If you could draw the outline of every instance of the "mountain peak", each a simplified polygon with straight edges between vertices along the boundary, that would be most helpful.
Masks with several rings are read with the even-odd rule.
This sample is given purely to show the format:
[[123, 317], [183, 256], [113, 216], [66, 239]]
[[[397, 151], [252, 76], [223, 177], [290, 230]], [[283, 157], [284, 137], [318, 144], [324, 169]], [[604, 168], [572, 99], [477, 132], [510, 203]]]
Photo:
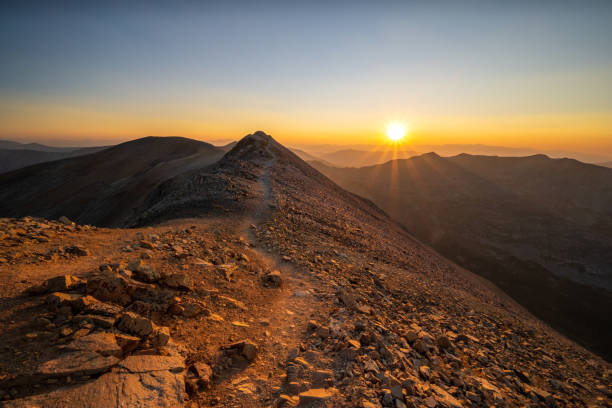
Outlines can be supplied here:
[[271, 136], [262, 131], [258, 131], [247, 135], [240, 140], [224, 157], [222, 162], [234, 165], [236, 161], [244, 161], [259, 164], [269, 163], [272, 160], [278, 160], [294, 162], [296, 160], [302, 162], [299, 158], [289, 150], [279, 143]]
[[267, 141], [274, 140], [271, 136], [265, 133], [264, 131], [258, 130], [253, 133], [246, 136], [242, 139], [246, 139], [258, 141]]

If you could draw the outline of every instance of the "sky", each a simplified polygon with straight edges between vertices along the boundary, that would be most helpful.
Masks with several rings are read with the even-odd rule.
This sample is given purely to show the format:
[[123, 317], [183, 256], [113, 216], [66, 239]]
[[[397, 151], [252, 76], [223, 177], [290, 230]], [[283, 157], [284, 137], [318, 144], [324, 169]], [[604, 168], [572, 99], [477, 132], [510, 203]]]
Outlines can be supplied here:
[[88, 145], [114, 143], [149, 135], [179, 135], [206, 140], [231, 140], [262, 129], [282, 142], [292, 144], [374, 144], [383, 142], [386, 123], [400, 120], [410, 128], [406, 144], [474, 143], [542, 149], [563, 149], [612, 155], [612, 1], [443, 1], [361, 2], [357, 1], [261, 2], [111, 2], [17, 2], [3, 3], [0, 28], [0, 138], [54, 144]]

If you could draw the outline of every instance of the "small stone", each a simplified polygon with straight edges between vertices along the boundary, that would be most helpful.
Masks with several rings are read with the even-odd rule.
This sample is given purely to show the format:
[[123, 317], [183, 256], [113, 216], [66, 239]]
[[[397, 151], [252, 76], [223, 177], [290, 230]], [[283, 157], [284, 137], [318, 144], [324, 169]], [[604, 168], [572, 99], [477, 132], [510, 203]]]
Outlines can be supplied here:
[[355, 349], [359, 349], [361, 346], [360, 342], [352, 339], [349, 339], [347, 342], [349, 346], [355, 348]]
[[189, 318], [192, 317], [202, 314], [206, 315], [210, 313], [206, 308], [197, 303], [187, 303], [180, 305], [183, 309], [183, 311], [182, 315]]
[[65, 216], [60, 216], [58, 220], [60, 223], [68, 226], [72, 226], [74, 224], [70, 219]]
[[89, 256], [90, 254], [89, 249], [88, 251], [85, 247], [78, 245], [72, 245], [64, 248], [65, 253], [66, 253], [78, 256]]
[[328, 327], [322, 326], [317, 329], [317, 335], [322, 339], [326, 339], [328, 338], [330, 333], [330, 329]]
[[157, 327], [153, 332], [151, 336], [151, 340], [154, 346], [161, 347], [161, 346], [165, 346], [168, 342], [170, 338], [170, 332], [168, 327]]
[[429, 379], [429, 378], [431, 374], [431, 369], [427, 366], [424, 365], [419, 367], [419, 374], [425, 379]]
[[279, 271], [275, 270], [263, 276], [262, 279], [263, 285], [267, 287], [276, 288], [280, 287], [282, 284], [282, 279], [281, 275]]
[[248, 340], [242, 340], [244, 341], [237, 342], [223, 348], [227, 354], [239, 354], [246, 359], [249, 363], [254, 361], [258, 352], [257, 346], [252, 342]]
[[278, 399], [277, 402], [276, 406], [280, 408], [281, 407], [293, 407], [297, 405], [299, 401], [299, 397], [293, 397], [285, 394], [281, 394]]
[[207, 364], [203, 362], [198, 362], [191, 367], [191, 371], [196, 375], [197, 379], [197, 383], [200, 388], [204, 389], [208, 388], [211, 382], [212, 376], [212, 371], [211, 367]]
[[152, 242], [145, 240], [141, 240], [139, 243], [140, 247], [143, 248], [152, 250], [156, 248], [155, 247]]
[[116, 341], [123, 351], [123, 355], [131, 353], [135, 349], [136, 349], [139, 344], [141, 340], [139, 337], [132, 336], [120, 333], [115, 334]]
[[437, 342], [438, 346], [442, 349], [448, 349], [452, 348], [452, 345], [448, 337], [444, 335], [438, 337]]

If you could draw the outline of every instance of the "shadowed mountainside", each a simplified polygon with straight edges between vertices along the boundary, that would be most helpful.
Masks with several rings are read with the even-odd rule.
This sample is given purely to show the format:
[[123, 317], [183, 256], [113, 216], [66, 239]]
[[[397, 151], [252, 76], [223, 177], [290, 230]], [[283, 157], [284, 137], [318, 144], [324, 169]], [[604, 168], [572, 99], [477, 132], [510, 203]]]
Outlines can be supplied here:
[[174, 175], [215, 162], [223, 155], [224, 151], [206, 143], [179, 137], [148, 137], [121, 144], [93, 154], [35, 165], [0, 175], [0, 215], [12, 216], [34, 215], [49, 218], [57, 218], [63, 214], [82, 223], [104, 225], [119, 225], [132, 215], [134, 210], [155, 186]]
[[609, 345], [612, 340], [612, 317], [604, 311], [612, 309], [612, 170], [567, 159], [551, 159], [542, 155], [519, 158], [462, 155], [446, 158], [431, 153], [406, 160], [397, 160], [380, 165], [355, 169], [343, 169], [312, 163], [318, 169], [340, 185], [349, 190], [372, 200], [414, 234], [457, 263], [491, 280], [541, 318], [572, 338], [611, 358]]

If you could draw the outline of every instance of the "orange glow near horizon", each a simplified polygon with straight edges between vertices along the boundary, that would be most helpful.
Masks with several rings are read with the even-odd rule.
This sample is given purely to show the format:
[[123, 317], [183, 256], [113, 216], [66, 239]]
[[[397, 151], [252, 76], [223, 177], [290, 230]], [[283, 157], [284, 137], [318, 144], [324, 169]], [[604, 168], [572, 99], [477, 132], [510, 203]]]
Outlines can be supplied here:
[[[164, 116], [158, 110], [120, 111], [101, 109], [80, 109], [73, 107], [13, 103], [7, 104], [0, 103], [0, 138], [18, 141], [53, 144], [59, 141], [76, 145], [113, 144], [150, 135], [177, 135], [205, 141], [236, 140], [256, 130], [262, 130], [287, 145], [331, 144], [340, 146], [361, 144], [385, 146], [390, 140], [385, 130], [384, 114], [377, 112], [323, 112], [315, 111], [289, 112], [285, 114], [258, 111], [214, 109], [204, 107], [200, 110], [178, 106], [168, 107]], [[479, 144], [522, 148], [562, 150], [612, 155], [612, 114], [606, 113], [493, 116], [450, 116], [410, 115], [414, 122], [408, 130], [410, 145], [465, 144]], [[409, 144], [405, 137], [400, 143]]]

